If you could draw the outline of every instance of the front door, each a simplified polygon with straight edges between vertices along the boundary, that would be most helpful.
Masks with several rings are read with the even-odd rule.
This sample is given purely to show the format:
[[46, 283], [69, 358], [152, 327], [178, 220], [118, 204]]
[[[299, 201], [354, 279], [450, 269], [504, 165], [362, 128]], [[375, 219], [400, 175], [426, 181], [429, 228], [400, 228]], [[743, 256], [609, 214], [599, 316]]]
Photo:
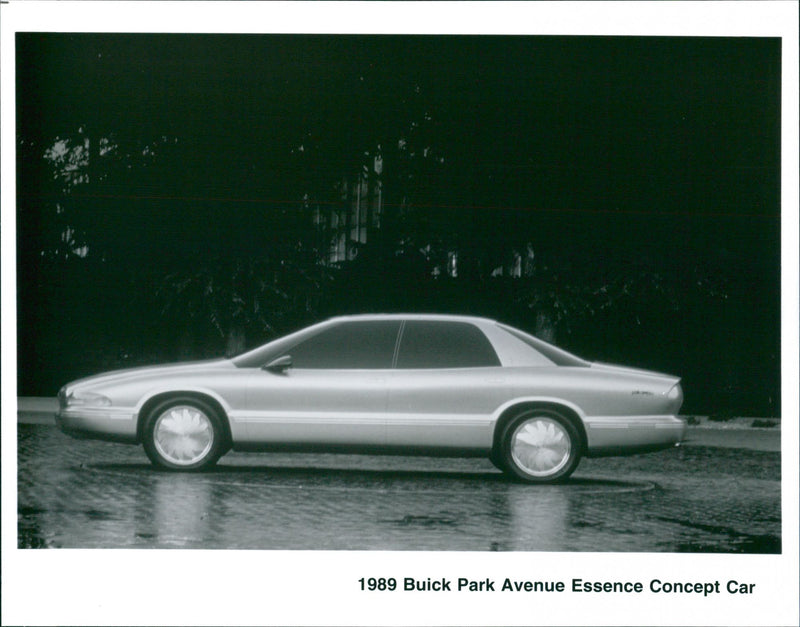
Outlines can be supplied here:
[[400, 320], [372, 320], [368, 321], [345, 321], [324, 331], [285, 351], [292, 361], [292, 366], [281, 372], [254, 370], [248, 386], [246, 421], [248, 438], [251, 442], [290, 447], [331, 448], [338, 446], [366, 447], [384, 445], [386, 440], [387, 379], [390, 372], [400, 324]]

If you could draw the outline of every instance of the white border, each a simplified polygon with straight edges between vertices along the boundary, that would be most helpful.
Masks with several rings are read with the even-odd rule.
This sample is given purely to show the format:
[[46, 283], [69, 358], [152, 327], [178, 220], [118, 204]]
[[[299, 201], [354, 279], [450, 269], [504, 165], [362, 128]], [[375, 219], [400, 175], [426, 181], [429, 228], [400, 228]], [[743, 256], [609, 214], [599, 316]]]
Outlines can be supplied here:
[[[619, 624], [798, 625], [798, 611], [798, 179], [798, 4], [793, 2], [379, 3], [14, 2], [0, 6], [0, 56], [2, 60], [2, 352], [2, 624], [431, 624]], [[30, 30], [72, 32], [391, 33], [766, 36], [783, 38], [782, 165], [782, 348], [783, 554], [779, 556], [742, 555], [350, 552], [175, 551], [21, 551], [16, 549], [16, 373], [14, 215], [14, 32]], [[712, 598], [596, 595], [366, 594], [357, 592], [356, 582], [361, 576], [509, 578], [569, 581], [573, 577], [608, 579], [611, 573], [615, 579], [648, 581], [656, 577], [696, 581], [733, 579], [757, 582], [758, 594], [752, 598], [718, 595]]]

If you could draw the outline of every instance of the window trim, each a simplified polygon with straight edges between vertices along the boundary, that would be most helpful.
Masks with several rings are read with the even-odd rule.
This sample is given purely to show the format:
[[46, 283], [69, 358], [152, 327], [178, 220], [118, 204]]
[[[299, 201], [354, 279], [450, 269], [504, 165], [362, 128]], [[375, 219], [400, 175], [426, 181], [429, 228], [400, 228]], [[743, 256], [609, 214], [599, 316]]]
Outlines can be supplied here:
[[391, 370], [397, 370], [397, 364], [398, 360], [403, 337], [407, 321], [404, 317], [401, 322], [395, 344], [393, 357], [392, 361]]

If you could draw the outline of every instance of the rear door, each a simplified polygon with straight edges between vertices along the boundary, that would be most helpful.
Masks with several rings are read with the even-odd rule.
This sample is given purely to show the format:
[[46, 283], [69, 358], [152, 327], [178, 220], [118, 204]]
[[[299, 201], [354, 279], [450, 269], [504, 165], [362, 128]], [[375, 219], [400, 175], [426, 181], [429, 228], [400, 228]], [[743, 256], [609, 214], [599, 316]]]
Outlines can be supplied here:
[[463, 321], [431, 320], [407, 320], [403, 326], [389, 386], [387, 418], [387, 441], [389, 445], [443, 452], [455, 452], [471, 450], [489, 450], [492, 440], [492, 415], [507, 396], [507, 386], [500, 361], [490, 341], [476, 325]]

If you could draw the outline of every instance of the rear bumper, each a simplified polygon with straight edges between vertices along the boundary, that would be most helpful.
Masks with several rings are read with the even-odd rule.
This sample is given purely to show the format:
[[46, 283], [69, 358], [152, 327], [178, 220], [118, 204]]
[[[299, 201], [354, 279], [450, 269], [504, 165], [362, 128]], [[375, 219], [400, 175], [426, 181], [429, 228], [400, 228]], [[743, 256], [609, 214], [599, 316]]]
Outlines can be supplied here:
[[671, 447], [680, 444], [685, 437], [687, 425], [683, 419], [673, 415], [653, 415], [649, 416], [618, 416], [585, 418], [585, 423], [587, 434], [587, 457], [653, 451]]
[[93, 439], [129, 443], [134, 443], [138, 442], [137, 433], [136, 414], [124, 409], [112, 409], [108, 408], [96, 409], [84, 408], [77, 410], [66, 408], [56, 413], [56, 425], [65, 433], [73, 437], [81, 439]]

